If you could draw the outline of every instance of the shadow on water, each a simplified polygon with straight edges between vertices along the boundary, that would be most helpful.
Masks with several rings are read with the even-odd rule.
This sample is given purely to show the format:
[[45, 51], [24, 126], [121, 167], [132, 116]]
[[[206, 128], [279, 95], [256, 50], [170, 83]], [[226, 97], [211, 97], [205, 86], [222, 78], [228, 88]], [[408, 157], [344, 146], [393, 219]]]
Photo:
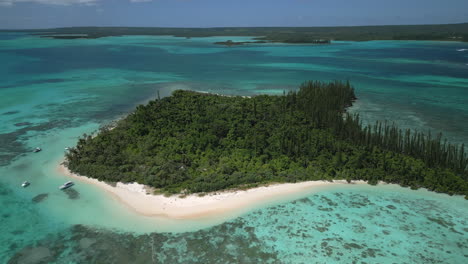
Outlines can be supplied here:
[[62, 191], [67, 195], [70, 200], [76, 200], [80, 198], [80, 196], [79, 192], [72, 188], [69, 188]]
[[45, 200], [49, 195], [50, 194], [44, 193], [42, 194], [36, 195], [36, 196], [32, 198], [32, 202], [35, 203], [39, 203]]

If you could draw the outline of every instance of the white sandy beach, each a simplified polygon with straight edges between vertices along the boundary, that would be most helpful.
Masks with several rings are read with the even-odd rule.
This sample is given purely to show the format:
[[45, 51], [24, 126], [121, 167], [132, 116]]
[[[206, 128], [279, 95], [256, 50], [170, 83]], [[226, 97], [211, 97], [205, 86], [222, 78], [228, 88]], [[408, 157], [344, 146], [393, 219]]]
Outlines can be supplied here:
[[[81, 176], [71, 173], [65, 166], [61, 165], [58, 168], [60, 173], [73, 178], [79, 181], [95, 185], [104, 190], [132, 210], [139, 214], [146, 216], [168, 217], [174, 219], [195, 219], [215, 216], [223, 214], [239, 215], [247, 209], [266, 204], [289, 197], [296, 195], [294, 194], [308, 193], [325, 186], [340, 184], [347, 184], [346, 181], [336, 181], [332, 182], [324, 181], [311, 181], [296, 183], [288, 183], [276, 184], [244, 190], [226, 191], [211, 193], [201, 197], [197, 195], [189, 195], [183, 198], [176, 196], [170, 196], [147, 194], [148, 187], [144, 185], [136, 183], [127, 184], [121, 183], [117, 183], [115, 187], [108, 184], [89, 177]], [[361, 180], [353, 183], [366, 183]]]

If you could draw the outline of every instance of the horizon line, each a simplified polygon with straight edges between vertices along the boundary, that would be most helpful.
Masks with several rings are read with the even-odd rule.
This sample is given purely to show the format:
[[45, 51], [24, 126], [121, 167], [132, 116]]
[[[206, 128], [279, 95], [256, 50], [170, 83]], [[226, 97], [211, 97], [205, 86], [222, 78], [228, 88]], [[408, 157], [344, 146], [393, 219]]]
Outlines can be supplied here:
[[14, 31], [18, 30], [22, 31], [35, 30], [60, 29], [73, 28], [152, 28], [183, 29], [204, 29], [227, 28], [331, 28], [354, 27], [385, 27], [392, 26], [396, 27], [405, 26], [432, 26], [455, 25], [459, 25], [468, 24], [468, 20], [467, 22], [454, 23], [438, 24], [398, 24], [366, 25], [350, 25], [328, 26], [230, 26], [198, 27], [173, 27], [169, 26], [165, 27], [157, 26], [78, 26], [56, 27], [34, 28], [0, 28], [0, 31]]

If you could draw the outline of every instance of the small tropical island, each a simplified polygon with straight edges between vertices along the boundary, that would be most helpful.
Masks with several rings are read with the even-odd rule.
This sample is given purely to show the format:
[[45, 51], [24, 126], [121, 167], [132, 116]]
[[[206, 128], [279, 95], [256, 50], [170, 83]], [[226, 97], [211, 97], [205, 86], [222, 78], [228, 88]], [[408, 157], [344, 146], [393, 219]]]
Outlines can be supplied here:
[[146, 105], [139, 105], [135, 111], [114, 124], [103, 127], [94, 135], [85, 135], [79, 139], [77, 146], [70, 149], [66, 156], [65, 166], [73, 173], [90, 177], [104, 182], [137, 183], [152, 187], [159, 193], [180, 194], [204, 193], [236, 188], [246, 189], [270, 183], [291, 183], [324, 180], [366, 181], [370, 184], [376, 184], [380, 181], [440, 192], [468, 196], [468, 162], [464, 145], [458, 146], [450, 144], [439, 135], [433, 137], [429, 134], [400, 129], [392, 123], [382, 122], [364, 126], [358, 115], [348, 113], [347, 109], [356, 99], [353, 86], [348, 82], [316, 82], [310, 81], [302, 84], [297, 91], [286, 92], [282, 96], [262, 95], [251, 97], [219, 95], [180, 90], [174, 92], [171, 96], [151, 101]]
[[[227, 46], [229, 47], [233, 46], [237, 46], [247, 44], [259, 44], [270, 43], [267, 41], [262, 40], [254, 41], [248, 41], [238, 42], [230, 40], [226, 40], [228, 41], [216, 42], [214, 44]], [[331, 40], [325, 39], [316, 39], [312, 40], [308, 40], [303, 42], [297, 41], [299, 42], [295, 42], [296, 44], [300, 43], [315, 44], [331, 44]], [[289, 42], [292, 43], [294, 42]]]
[[226, 40], [228, 41], [217, 42], [213, 43], [219, 45], [224, 45], [229, 47], [233, 46], [237, 46], [247, 44], [259, 44], [268, 43], [265, 41], [248, 41], [238, 42], [230, 40]]

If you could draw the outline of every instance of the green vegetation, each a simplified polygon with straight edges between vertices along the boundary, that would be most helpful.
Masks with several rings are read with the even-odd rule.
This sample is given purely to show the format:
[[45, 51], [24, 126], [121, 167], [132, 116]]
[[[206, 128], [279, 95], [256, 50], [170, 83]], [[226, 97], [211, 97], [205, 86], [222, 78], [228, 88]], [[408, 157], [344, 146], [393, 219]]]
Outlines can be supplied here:
[[357, 41], [380, 40], [432, 40], [455, 41], [468, 41], [468, 23], [460, 24], [424, 25], [373, 26], [331, 27], [260, 27], [238, 28], [167, 28], [145, 27], [83, 27], [61, 28], [42, 30], [26, 30], [28, 32], [46, 37], [69, 39], [78, 38], [96, 38], [112, 36], [135, 35], [169, 35], [188, 38], [193, 37], [228, 36], [253, 36], [259, 41], [291, 43], [314, 43], [318, 41], [333, 40], [348, 40]]
[[237, 42], [230, 40], [226, 40], [228, 41], [218, 42], [213, 43], [219, 45], [224, 45], [229, 47], [234, 46], [242, 45], [247, 44], [253, 44], [264, 43], [268, 43], [265, 41], [251, 41]]
[[457, 147], [441, 141], [440, 135], [433, 139], [430, 135], [400, 130], [396, 126], [379, 122], [372, 126], [362, 127], [358, 115], [350, 115], [346, 110], [356, 100], [354, 90], [349, 83], [335, 82], [331, 83], [305, 82], [298, 91], [278, 96], [259, 95], [252, 98], [220, 96], [186, 91], [176, 91], [172, 96], [152, 101], [145, 105], [138, 106], [136, 111], [117, 123], [114, 129], [104, 128], [95, 136], [85, 135], [67, 155], [69, 170], [105, 181], [137, 182], [158, 188], [167, 193], [182, 193], [205, 192], [237, 187], [249, 187], [268, 182], [293, 182], [311, 180], [330, 180], [335, 179], [364, 180], [372, 184], [382, 181], [418, 188], [423, 187], [439, 192], [468, 195], [468, 159], [464, 152], [464, 146]]

